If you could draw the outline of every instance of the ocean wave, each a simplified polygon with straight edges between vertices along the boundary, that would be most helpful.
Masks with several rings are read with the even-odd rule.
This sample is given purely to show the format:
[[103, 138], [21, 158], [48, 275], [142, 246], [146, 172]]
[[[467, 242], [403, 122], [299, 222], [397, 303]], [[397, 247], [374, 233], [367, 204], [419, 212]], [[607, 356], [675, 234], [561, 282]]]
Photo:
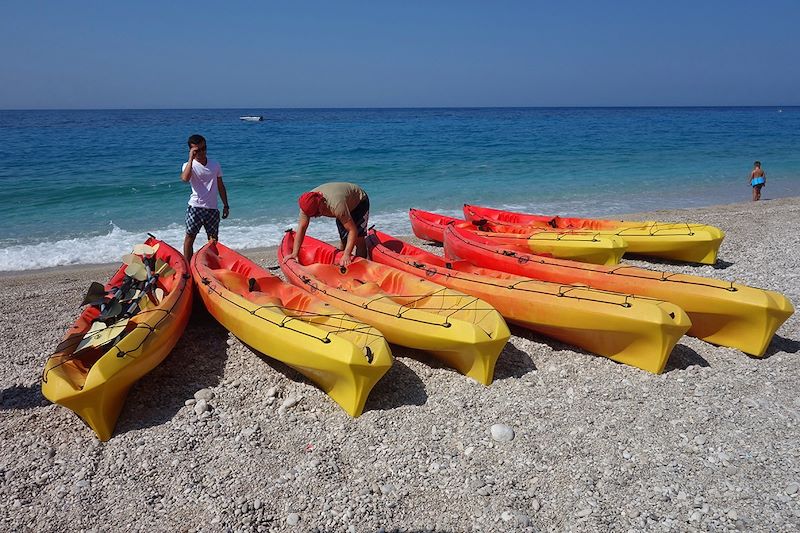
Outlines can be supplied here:
[[[73, 238], [19, 245], [11, 245], [0, 249], [0, 271], [22, 271], [61, 266], [117, 262], [125, 254], [129, 253], [133, 246], [144, 241], [148, 233], [128, 231], [110, 222], [110, 229], [106, 234], [81, 236]], [[226, 245], [238, 250], [277, 246], [287, 229], [296, 227], [296, 219], [286, 219], [275, 222], [252, 224], [242, 221], [223, 221], [220, 230], [220, 238]], [[369, 223], [388, 233], [398, 235], [411, 235], [411, 230], [406, 211], [377, 214]], [[336, 225], [332, 219], [313, 219], [307, 234], [319, 239], [335, 242], [339, 240]], [[155, 228], [149, 232], [181, 251], [185, 230], [184, 225], [172, 224], [163, 228]], [[195, 250], [206, 240], [202, 230], [195, 243]]]

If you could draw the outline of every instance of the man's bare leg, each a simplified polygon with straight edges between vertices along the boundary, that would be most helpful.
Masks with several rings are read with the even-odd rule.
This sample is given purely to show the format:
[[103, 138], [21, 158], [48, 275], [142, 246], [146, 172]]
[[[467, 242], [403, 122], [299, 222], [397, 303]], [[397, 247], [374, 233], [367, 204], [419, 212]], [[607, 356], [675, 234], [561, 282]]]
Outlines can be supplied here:
[[191, 236], [193, 235], [186, 234], [184, 239], [183, 248], [183, 253], [185, 258], [188, 263], [193, 255], [193, 246], [196, 236]]

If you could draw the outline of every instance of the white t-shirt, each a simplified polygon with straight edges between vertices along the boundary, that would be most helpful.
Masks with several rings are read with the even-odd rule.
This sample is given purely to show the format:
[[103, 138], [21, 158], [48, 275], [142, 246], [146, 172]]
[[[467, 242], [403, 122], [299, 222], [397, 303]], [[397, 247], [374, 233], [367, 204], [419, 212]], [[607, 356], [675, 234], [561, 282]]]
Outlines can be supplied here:
[[[190, 206], [213, 209], [218, 209], [218, 189], [217, 178], [223, 176], [220, 164], [210, 158], [204, 166], [195, 159], [192, 163], [192, 170], [189, 182], [192, 188], [192, 193], [188, 202]], [[188, 162], [182, 164], [182, 172], [188, 163]]]

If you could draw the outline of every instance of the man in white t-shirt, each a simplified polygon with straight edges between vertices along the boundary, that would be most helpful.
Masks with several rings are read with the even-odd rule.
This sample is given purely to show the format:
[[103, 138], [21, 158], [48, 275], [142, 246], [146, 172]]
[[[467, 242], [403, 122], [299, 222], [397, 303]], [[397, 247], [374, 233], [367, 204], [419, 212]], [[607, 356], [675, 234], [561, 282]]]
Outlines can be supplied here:
[[189, 154], [189, 161], [183, 164], [181, 175], [181, 180], [190, 183], [192, 190], [186, 214], [186, 232], [183, 248], [185, 258], [188, 262], [193, 254], [193, 246], [195, 239], [201, 228], [204, 228], [209, 241], [217, 241], [220, 218], [217, 200], [218, 195], [222, 199], [223, 207], [221, 218], [226, 219], [229, 213], [227, 194], [222, 178], [222, 172], [220, 164], [216, 161], [207, 159], [207, 146], [205, 138], [197, 133], [188, 138]]

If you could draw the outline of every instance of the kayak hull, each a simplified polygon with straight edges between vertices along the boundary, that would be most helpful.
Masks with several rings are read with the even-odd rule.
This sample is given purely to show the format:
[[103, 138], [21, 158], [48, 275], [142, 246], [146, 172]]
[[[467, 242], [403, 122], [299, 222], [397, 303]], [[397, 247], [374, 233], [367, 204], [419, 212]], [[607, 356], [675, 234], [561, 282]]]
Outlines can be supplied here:
[[[186, 262], [179, 252], [165, 243], [150, 237], [145, 244], [159, 246], [156, 257], [169, 265], [173, 273], [159, 278], [158, 285], [166, 294], [158, 304], [134, 315], [128, 324], [125, 336], [108, 348], [76, 351], [79, 343], [100, 313], [97, 306], [88, 306], [69, 330], [45, 366], [42, 379], [42, 393], [49, 400], [72, 410], [93, 430], [101, 441], [108, 441], [111, 437], [131, 386], [163, 361], [180, 338], [190, 317], [192, 305], [191, 280]], [[108, 291], [118, 286], [124, 278], [126, 265], [122, 265], [104, 288]]]
[[228, 330], [252, 348], [293, 368], [308, 378], [326, 393], [350, 415], [356, 417], [362, 413], [367, 397], [374, 386], [389, 369], [393, 361], [389, 346], [379, 332], [328, 304], [282, 281], [242, 255], [219, 243], [208, 243], [192, 257], [191, 268], [200, 296], [209, 312]]
[[776, 292], [711, 278], [657, 271], [628, 266], [609, 267], [540, 257], [498, 247], [489, 240], [450, 225], [445, 232], [445, 256], [455, 259], [464, 259], [481, 266], [545, 281], [569, 284], [580, 284], [599, 289], [638, 295], [671, 302], [679, 306], [688, 314], [692, 324], [687, 334], [715, 344], [732, 347], [757, 357], [762, 357], [776, 331], [795, 310], [787, 298]]
[[429, 352], [445, 364], [485, 385], [492, 383], [496, 361], [510, 336], [508, 328], [501, 315], [488, 304], [476, 298], [453, 291], [420, 278], [361, 258], [355, 258], [348, 268], [343, 269], [335, 264], [340, 253], [332, 246], [306, 236], [298, 260], [284, 261], [293, 248], [294, 232], [287, 232], [279, 249], [279, 258], [282, 270], [290, 282], [381, 331], [389, 342]]

